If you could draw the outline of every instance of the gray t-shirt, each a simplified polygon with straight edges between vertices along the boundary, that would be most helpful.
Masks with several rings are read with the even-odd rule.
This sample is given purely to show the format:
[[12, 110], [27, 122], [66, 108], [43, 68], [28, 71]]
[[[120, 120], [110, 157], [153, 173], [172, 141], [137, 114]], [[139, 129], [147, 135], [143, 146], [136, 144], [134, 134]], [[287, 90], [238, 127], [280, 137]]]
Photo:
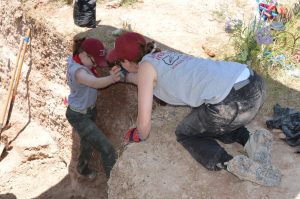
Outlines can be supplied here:
[[189, 55], [173, 52], [163, 51], [156, 53], [148, 54], [144, 56], [141, 62], [146, 61], [153, 65], [157, 73], [157, 82], [154, 91], [154, 95], [160, 99], [172, 105], [188, 105], [192, 107], [197, 107], [204, 103], [211, 104], [215, 104], [220, 102], [228, 95], [234, 84], [247, 65], [234, 62], [219, 61], [209, 60], [211, 59], [197, 58]]
[[77, 82], [75, 77], [76, 71], [80, 69], [84, 69], [86, 71], [90, 74], [93, 75], [93, 73], [86, 67], [79, 64], [74, 61], [72, 57], [69, 57], [67, 61], [68, 65], [67, 74], [67, 84], [69, 85], [70, 89], [70, 93], [68, 97], [68, 104], [72, 107], [82, 110], [83, 110], [93, 105], [95, 105], [97, 97], [97, 89], [81, 84]]

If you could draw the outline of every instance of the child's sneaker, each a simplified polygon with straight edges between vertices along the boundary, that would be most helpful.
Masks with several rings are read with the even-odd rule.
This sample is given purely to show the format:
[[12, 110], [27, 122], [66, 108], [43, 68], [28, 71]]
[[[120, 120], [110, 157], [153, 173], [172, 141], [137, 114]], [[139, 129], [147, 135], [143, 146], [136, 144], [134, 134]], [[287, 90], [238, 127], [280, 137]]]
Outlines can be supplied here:
[[88, 171], [83, 174], [82, 174], [77, 171], [78, 175], [79, 173], [80, 178], [90, 181], [94, 181], [97, 177], [97, 172], [90, 169], [88, 169]]
[[233, 158], [233, 159], [226, 163], [227, 167], [227, 170], [231, 173], [235, 175], [242, 180], [246, 180], [265, 186], [275, 186], [279, 185], [281, 180], [281, 175], [282, 177], [280, 170], [275, 167], [271, 165], [261, 164], [258, 162], [256, 162], [243, 155], [238, 155]]

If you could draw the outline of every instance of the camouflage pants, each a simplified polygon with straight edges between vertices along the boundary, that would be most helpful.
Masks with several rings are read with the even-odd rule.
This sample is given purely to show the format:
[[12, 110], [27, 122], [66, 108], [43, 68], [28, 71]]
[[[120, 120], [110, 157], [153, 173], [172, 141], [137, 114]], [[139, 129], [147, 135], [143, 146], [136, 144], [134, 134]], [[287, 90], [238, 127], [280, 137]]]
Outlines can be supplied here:
[[92, 149], [93, 146], [101, 154], [102, 162], [107, 176], [109, 176], [111, 170], [116, 161], [116, 156], [114, 148], [110, 142], [103, 133], [96, 125], [94, 121], [97, 113], [95, 108], [88, 110], [87, 114], [78, 113], [72, 110], [68, 107], [66, 112], [66, 116], [71, 126], [75, 129], [78, 134], [80, 138], [80, 154], [78, 160], [77, 169], [79, 173], [84, 175], [88, 173], [89, 169], [88, 164], [91, 157]]

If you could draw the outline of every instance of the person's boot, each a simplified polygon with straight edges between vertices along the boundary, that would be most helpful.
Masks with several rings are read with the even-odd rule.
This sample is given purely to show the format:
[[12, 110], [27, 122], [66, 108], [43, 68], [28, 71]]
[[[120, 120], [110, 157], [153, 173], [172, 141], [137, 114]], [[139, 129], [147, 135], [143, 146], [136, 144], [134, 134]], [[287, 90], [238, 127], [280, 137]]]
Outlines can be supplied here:
[[251, 159], [243, 155], [238, 155], [233, 158], [233, 159], [226, 163], [227, 167], [227, 170], [231, 173], [235, 175], [242, 180], [246, 180], [265, 186], [276, 186], [280, 184], [281, 178], [281, 173], [277, 168], [272, 165], [262, 164]]
[[256, 133], [250, 133], [250, 135], [248, 140], [244, 147], [244, 148], [247, 153], [249, 158], [259, 163], [264, 164], [271, 165], [271, 158], [272, 142], [272, 138], [273, 138], [272, 134], [268, 131], [264, 129], [260, 129], [258, 130], [254, 132]]

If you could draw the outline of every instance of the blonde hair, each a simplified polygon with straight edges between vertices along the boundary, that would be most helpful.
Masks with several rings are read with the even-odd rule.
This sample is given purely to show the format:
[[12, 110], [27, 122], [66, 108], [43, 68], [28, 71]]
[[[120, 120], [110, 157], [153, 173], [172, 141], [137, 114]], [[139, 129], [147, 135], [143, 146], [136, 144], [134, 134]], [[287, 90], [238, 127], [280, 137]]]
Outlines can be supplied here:
[[153, 41], [149, 42], [147, 42], [146, 45], [142, 44], [140, 46], [140, 50], [141, 48], [140, 53], [141, 51], [140, 55], [137, 60], [132, 60], [136, 63], [140, 62], [142, 59], [146, 54], [159, 52], [162, 50], [158, 48], [157, 49], [155, 42]]

